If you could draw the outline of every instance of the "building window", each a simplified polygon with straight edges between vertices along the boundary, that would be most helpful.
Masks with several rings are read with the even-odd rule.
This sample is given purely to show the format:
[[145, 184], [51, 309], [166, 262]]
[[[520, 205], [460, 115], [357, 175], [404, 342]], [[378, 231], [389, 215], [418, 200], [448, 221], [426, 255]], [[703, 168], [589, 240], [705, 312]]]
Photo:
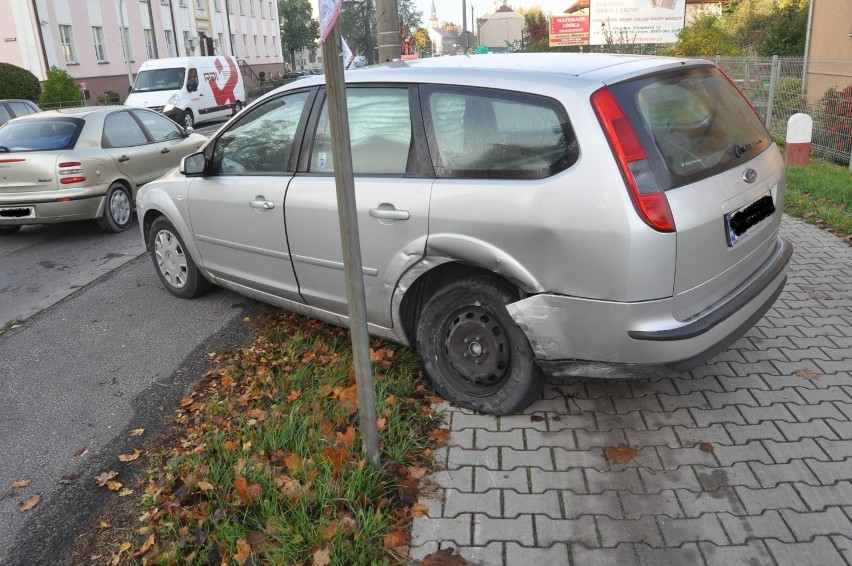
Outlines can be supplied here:
[[187, 1], [185, 0], [179, 0], [179, 6], [184, 8], [187, 7]]
[[231, 34], [230, 37], [231, 47], [232, 53], [235, 57], [238, 56], [237, 48], [236, 35], [237, 34]]
[[218, 33], [218, 54], [224, 54], [226, 53], [223, 33]]
[[196, 5], [197, 10], [202, 12], [206, 11], [206, 7], [205, 0], [196, 0], [195, 6]]
[[269, 4], [269, 8], [268, 15], [269, 13], [269, 18], [274, 20], [275, 19], [273, 9], [273, 4], [270, 0]]
[[228, 14], [232, 14], [233, 12], [232, 7], [231, 0], [225, 0], [226, 12]]
[[129, 61], [133, 61], [132, 46], [130, 42], [130, 35], [129, 28], [125, 27], [123, 28], [119, 27], [119, 33], [122, 45], [122, 50], [124, 57], [125, 62]]
[[239, 0], [239, 2], [240, 14], [243, 15], [245, 14], [244, 7], [244, 2], [243, 0]]
[[60, 39], [63, 51], [64, 57], [66, 63], [77, 63], [77, 58], [74, 43], [72, 25], [59, 25]]
[[221, 1], [219, 0], [215, 0], [213, 1], [214, 9], [217, 12], [221, 12]]
[[268, 39], [267, 36], [264, 36], [263, 39], [265, 56], [268, 57], [269, 55]]
[[93, 37], [96, 59], [99, 62], [106, 62], [108, 61], [104, 39], [103, 28], [98, 26], [92, 26]]
[[173, 30], [165, 30], [165, 36], [167, 51], [169, 57], [174, 57], [177, 55], [174, 34]]
[[195, 51], [191, 44], [190, 39], [190, 33], [187, 31], [183, 31], [183, 40], [185, 49], [188, 55], [192, 54]]
[[150, 59], [155, 59], [156, 55], [154, 51], [154, 42], [153, 33], [151, 29], [144, 29], [144, 34], [146, 46], [147, 58]]
[[258, 36], [254, 34], [255, 57], [259, 57], [259, 49]]
[[249, 2], [250, 14], [251, 16], [255, 16], [255, 4], [254, 0], [248, 0]]
[[249, 57], [249, 49], [247, 39], [247, 34], [243, 34], [244, 55], [245, 57]]

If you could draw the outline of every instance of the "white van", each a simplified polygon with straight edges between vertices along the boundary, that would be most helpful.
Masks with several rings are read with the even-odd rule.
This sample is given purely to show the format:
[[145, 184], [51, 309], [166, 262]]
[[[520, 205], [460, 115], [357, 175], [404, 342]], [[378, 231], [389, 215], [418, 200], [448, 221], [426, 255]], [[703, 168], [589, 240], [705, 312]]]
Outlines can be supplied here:
[[207, 57], [181, 57], [154, 59], [143, 62], [132, 89], [125, 102], [126, 105], [146, 107], [162, 113], [182, 125], [192, 127], [197, 123], [226, 118], [232, 115], [244, 106], [246, 99], [244, 82], [235, 58], [231, 56], [211, 56]]

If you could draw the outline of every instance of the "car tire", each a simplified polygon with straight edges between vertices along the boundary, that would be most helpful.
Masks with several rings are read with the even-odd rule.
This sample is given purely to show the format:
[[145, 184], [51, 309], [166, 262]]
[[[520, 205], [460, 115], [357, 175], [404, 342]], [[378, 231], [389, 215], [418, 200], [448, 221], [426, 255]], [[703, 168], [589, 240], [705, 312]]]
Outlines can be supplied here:
[[192, 258], [187, 251], [182, 239], [172, 224], [164, 217], [159, 217], [153, 222], [148, 234], [148, 240], [149, 252], [160, 280], [169, 292], [178, 297], [188, 299], [197, 297], [209, 290], [210, 284], [201, 274]]
[[416, 336], [418, 354], [425, 372], [437, 391], [447, 399], [464, 407], [495, 415], [505, 415], [521, 411], [537, 398], [543, 386], [543, 374], [537, 364], [526, 336], [508, 314], [506, 305], [519, 299], [516, 291], [503, 281], [487, 276], [474, 276], [461, 279], [442, 288], [427, 301], [417, 323]]
[[109, 188], [107, 192], [103, 215], [97, 220], [99, 226], [104, 232], [116, 233], [124, 231], [130, 227], [133, 219], [133, 204], [129, 189], [121, 183], [115, 182]]
[[182, 121], [184, 128], [194, 128], [194, 118], [193, 114], [191, 110], [187, 109], [184, 113]]
[[9, 235], [17, 232], [21, 229], [21, 225], [9, 225], [7, 226], [0, 226], [0, 236]]

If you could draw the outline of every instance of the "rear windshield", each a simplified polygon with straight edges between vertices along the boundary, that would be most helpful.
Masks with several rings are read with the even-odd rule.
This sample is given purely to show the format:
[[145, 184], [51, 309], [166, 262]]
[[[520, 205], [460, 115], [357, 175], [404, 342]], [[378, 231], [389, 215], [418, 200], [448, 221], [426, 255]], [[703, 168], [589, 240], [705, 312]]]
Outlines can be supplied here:
[[669, 177], [668, 187], [678, 186], [712, 175], [743, 163], [770, 145], [770, 136], [745, 99], [716, 68], [708, 67], [654, 76], [617, 86], [616, 95], [629, 114], [646, 147], [656, 148], [657, 158], [664, 166], [657, 171]]
[[185, 68], [168, 68], [164, 69], [147, 70], [139, 72], [135, 81], [132, 92], [136, 93], [141, 92], [172, 90], [177, 90], [183, 87], [186, 70]]
[[40, 118], [7, 123], [0, 130], [0, 153], [13, 152], [72, 149], [75, 144], [84, 123], [82, 119], [72, 118]]

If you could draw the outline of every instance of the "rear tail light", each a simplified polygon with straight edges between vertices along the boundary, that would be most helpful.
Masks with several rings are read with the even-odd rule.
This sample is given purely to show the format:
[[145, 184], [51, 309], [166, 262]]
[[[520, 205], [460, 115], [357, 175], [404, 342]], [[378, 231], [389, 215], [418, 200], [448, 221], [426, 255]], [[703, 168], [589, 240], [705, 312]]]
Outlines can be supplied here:
[[86, 181], [86, 177], [81, 175], [84, 173], [81, 162], [70, 161], [68, 162], [62, 162], [58, 164], [58, 173], [60, 177], [59, 182], [64, 185], [79, 183]]
[[660, 188], [645, 151], [632, 125], [611, 91], [605, 87], [592, 94], [591, 101], [617, 162], [635, 209], [645, 223], [659, 232], [675, 232], [675, 225], [672, 213], [665, 194]]

